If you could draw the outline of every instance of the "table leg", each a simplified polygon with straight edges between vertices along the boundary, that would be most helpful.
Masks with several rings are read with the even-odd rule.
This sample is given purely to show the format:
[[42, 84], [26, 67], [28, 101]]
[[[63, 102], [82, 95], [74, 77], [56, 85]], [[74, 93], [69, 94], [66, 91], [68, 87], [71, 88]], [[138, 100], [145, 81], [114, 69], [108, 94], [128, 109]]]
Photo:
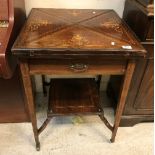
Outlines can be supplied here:
[[32, 88], [31, 77], [30, 77], [28, 64], [24, 62], [25, 63], [21, 63], [20, 66], [22, 77], [23, 82], [24, 86], [24, 88], [26, 96], [29, 113], [29, 116], [32, 124], [34, 135], [35, 140], [36, 144], [36, 148], [38, 152], [40, 150], [39, 135], [38, 136], [37, 122], [35, 109], [34, 100]]
[[45, 75], [42, 75], [42, 79], [43, 91], [44, 96], [47, 96], [46, 83], [45, 85], [46, 80], [45, 79]]
[[119, 101], [117, 106], [115, 120], [113, 129], [112, 133], [111, 142], [114, 142], [115, 141], [115, 137], [120, 123], [121, 117], [124, 107], [126, 100], [126, 99], [130, 85], [132, 78], [133, 73], [135, 68], [135, 61], [133, 60], [129, 60], [126, 71], [124, 78], [124, 81], [123, 82], [121, 91]]

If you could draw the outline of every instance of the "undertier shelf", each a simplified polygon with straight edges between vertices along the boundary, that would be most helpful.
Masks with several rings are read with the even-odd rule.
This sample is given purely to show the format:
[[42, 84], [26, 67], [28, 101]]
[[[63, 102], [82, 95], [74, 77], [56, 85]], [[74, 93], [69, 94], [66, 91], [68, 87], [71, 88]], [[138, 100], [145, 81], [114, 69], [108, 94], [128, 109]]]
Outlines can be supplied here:
[[49, 116], [58, 115], [85, 114], [100, 114], [102, 113], [102, 109], [100, 105], [99, 94], [99, 90], [96, 82], [95, 79], [91, 78], [87, 79], [52, 79], [51, 82], [49, 94], [48, 117]]

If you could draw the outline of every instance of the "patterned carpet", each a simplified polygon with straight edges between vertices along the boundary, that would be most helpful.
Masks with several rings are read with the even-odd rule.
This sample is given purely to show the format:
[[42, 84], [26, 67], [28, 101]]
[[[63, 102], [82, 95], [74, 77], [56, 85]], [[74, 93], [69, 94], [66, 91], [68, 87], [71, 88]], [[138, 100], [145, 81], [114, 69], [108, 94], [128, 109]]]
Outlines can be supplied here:
[[[33, 137], [31, 124], [27, 123], [15, 124], [0, 124], [0, 155], [153, 155], [153, 123], [144, 123], [138, 124], [133, 127], [129, 127], [119, 128], [116, 138], [116, 143], [110, 143], [111, 132], [107, 129], [98, 116], [71, 116], [69, 117], [57, 117], [52, 119], [50, 123], [45, 130], [40, 136], [41, 148], [40, 153], [35, 150], [34, 138]], [[46, 117], [46, 99], [42, 100], [38, 98], [37, 102], [41, 102], [39, 108], [37, 109], [38, 125], [39, 127]], [[113, 120], [113, 110], [110, 108], [106, 108], [105, 113], [108, 119], [112, 124]]]

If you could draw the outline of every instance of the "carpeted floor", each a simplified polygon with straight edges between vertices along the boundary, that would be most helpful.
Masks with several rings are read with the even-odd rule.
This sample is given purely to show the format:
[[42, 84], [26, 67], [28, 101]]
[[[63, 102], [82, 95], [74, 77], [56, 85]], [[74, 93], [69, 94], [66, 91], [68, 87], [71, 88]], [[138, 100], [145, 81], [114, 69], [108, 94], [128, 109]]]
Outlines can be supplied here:
[[[15, 124], [0, 124], [0, 155], [153, 155], [153, 123], [142, 123], [137, 125], [133, 127], [129, 127], [119, 128], [116, 139], [116, 143], [110, 143], [109, 140], [111, 136], [111, 132], [107, 129], [101, 120], [96, 116], [72, 116], [68, 117], [57, 117], [52, 119], [50, 123], [41, 135], [40, 134], [41, 150], [38, 152], [36, 151], [34, 141], [31, 124], [27, 123]], [[43, 122], [46, 116], [46, 107], [42, 101], [43, 100], [37, 99], [41, 104], [37, 111], [38, 123], [38, 127]], [[114, 118], [113, 117], [113, 110], [110, 108], [106, 108], [105, 113], [108, 119], [112, 123]]]

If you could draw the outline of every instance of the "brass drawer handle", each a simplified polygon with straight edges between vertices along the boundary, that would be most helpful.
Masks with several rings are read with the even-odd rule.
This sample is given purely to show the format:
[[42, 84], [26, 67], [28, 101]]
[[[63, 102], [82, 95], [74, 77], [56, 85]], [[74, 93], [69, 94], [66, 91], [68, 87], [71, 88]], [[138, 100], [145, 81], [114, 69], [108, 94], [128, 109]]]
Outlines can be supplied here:
[[9, 26], [9, 22], [4, 20], [0, 20], [0, 28], [7, 28]]
[[77, 73], [82, 72], [84, 72], [88, 70], [88, 66], [85, 64], [72, 64], [71, 66], [70, 64], [70, 69], [75, 72]]

